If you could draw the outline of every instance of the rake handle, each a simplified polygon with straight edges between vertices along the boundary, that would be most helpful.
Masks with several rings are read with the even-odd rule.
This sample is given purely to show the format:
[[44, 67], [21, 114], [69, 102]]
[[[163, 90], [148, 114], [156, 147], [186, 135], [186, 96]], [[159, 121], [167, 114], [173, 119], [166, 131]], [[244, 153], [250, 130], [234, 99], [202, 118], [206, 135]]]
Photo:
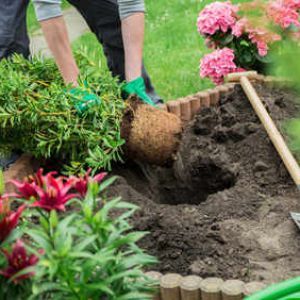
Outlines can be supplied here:
[[257, 93], [249, 80], [245, 75], [240, 78], [240, 83], [252, 106], [264, 127], [269, 137], [281, 158], [285, 165], [288, 171], [298, 188], [300, 189], [300, 168], [296, 160], [293, 155], [290, 151], [285, 142], [281, 134], [274, 123], [260, 99]]

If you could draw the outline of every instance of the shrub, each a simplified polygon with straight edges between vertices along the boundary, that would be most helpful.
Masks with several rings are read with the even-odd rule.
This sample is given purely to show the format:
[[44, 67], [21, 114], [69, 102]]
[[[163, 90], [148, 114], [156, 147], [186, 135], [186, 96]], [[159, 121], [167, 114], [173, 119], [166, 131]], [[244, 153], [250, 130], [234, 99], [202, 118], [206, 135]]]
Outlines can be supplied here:
[[120, 96], [120, 87], [118, 82], [106, 71], [101, 68], [86, 55], [84, 50], [76, 53], [77, 61], [82, 70], [81, 85], [83, 90], [88, 90], [100, 96], [102, 100], [100, 104], [92, 107], [82, 115], [76, 113], [74, 100], [65, 86], [53, 61], [47, 59], [43, 60], [37, 57], [27, 60], [17, 55], [10, 59], [0, 62], [0, 143], [3, 153], [9, 148], [33, 154], [37, 158], [51, 158], [65, 163], [67, 171], [74, 173], [89, 167], [110, 169], [112, 162], [121, 160], [121, 147], [124, 142], [120, 135], [120, 124], [124, 108], [124, 103]]
[[[209, 4], [200, 12], [197, 23], [199, 33], [206, 39], [206, 43], [209, 48], [215, 49], [215, 52], [209, 54], [203, 57], [200, 64], [200, 75], [203, 77], [209, 77], [214, 83], [218, 84], [222, 83], [224, 77], [229, 73], [244, 69], [246, 70], [253, 69], [262, 73], [266, 73], [270, 64], [274, 61], [270, 51], [274, 48], [279, 49], [285, 46], [278, 41], [284, 40], [290, 36], [295, 38], [299, 38], [299, 27], [300, 29], [299, 15], [300, 3], [295, 0], [271, 0], [267, 3], [261, 2], [247, 3], [236, 5], [229, 2], [216, 2]], [[230, 49], [233, 51], [235, 68], [232, 63], [232, 56], [227, 56], [227, 61], [216, 59], [223, 48]], [[233, 66], [230, 68], [224, 67], [224, 64]]]
[[[140, 299], [151, 299], [150, 281], [142, 274], [142, 268], [157, 262], [154, 258], [146, 254], [135, 243], [144, 236], [146, 232], [134, 232], [128, 222], [129, 217], [138, 209], [135, 205], [124, 202], [119, 198], [108, 200], [105, 196], [105, 191], [113, 181], [114, 177], [103, 181], [104, 174], [100, 174], [95, 177], [91, 177], [89, 172], [82, 176], [69, 178], [57, 176], [53, 172], [43, 175], [40, 170], [35, 176], [23, 182], [14, 182], [19, 192], [15, 195], [2, 195], [0, 203], [0, 228], [5, 225], [9, 230], [1, 231], [1, 242], [0, 247], [3, 254], [0, 258], [0, 299], [112, 299]], [[18, 207], [16, 211], [11, 210], [11, 206]], [[21, 223], [19, 217], [23, 214]], [[19, 221], [19, 228], [15, 229]]]

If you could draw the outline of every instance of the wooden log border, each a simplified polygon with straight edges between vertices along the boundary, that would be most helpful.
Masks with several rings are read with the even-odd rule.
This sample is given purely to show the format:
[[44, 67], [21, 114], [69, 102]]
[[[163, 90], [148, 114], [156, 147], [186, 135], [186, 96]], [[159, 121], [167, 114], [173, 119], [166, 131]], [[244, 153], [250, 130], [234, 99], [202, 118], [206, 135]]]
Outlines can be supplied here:
[[224, 281], [223, 279], [215, 277], [211, 277], [204, 279], [195, 275], [183, 276], [179, 274], [169, 273], [164, 275], [159, 272], [151, 271], [144, 274], [151, 279], [157, 281], [156, 292], [152, 299], [155, 300], [242, 300], [246, 297], [251, 295], [265, 288], [266, 284], [259, 282], [254, 282], [246, 283], [240, 280], [228, 280]]
[[[217, 86], [216, 87], [199, 92], [198, 93], [174, 100], [170, 100], [165, 104], [160, 104], [159, 106], [160, 108], [176, 115], [181, 119], [184, 125], [185, 125], [194, 118], [195, 115], [202, 109], [206, 107], [217, 106], [221, 98], [231, 93], [234, 89], [235, 85], [239, 85], [239, 83], [225, 83], [225, 84]], [[279, 78], [269, 76], [265, 76], [258, 74], [254, 80], [256, 82], [260, 82], [265, 84], [270, 87], [278, 85], [283, 86], [288, 85], [289, 83]]]

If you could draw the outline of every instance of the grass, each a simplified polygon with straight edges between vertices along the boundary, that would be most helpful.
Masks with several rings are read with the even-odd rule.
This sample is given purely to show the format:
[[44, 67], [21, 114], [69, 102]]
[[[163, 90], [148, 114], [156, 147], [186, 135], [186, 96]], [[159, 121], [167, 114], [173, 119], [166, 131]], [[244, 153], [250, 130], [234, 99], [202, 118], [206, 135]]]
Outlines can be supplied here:
[[[196, 24], [197, 16], [199, 12], [207, 2], [202, 2], [198, 0], [170, 0], [167, 5], [165, 1], [160, 1], [146, 0], [147, 7], [145, 47], [144, 51], [145, 63], [149, 73], [158, 92], [165, 100], [175, 99], [181, 97], [200, 91], [212, 85], [210, 81], [199, 78], [199, 60], [207, 50], [203, 40], [197, 32]], [[105, 60], [102, 50], [93, 34], [87, 33], [72, 44], [74, 48], [85, 46], [92, 52], [96, 52], [97, 57], [102, 62], [104, 67], [106, 67]], [[30, 5], [28, 16], [29, 26], [30, 30], [36, 29], [38, 25], [34, 19], [33, 9]]]
[[196, 23], [197, 17], [199, 12], [204, 5], [203, 2], [192, 0], [173, 0], [169, 1], [167, 6], [164, 1], [157, 1], [147, 0], [147, 11], [148, 9], [145, 46], [145, 62], [149, 72], [158, 91], [166, 100], [173, 99], [197, 92], [212, 85], [209, 80], [204, 80], [199, 77], [199, 61], [206, 50], [203, 40], [197, 32]]

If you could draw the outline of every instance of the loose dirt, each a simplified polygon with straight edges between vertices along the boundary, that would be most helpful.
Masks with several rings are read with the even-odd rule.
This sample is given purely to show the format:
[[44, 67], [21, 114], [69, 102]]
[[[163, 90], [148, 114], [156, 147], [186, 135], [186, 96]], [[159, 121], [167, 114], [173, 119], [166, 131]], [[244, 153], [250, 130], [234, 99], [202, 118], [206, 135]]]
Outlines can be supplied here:
[[[300, 195], [240, 87], [238, 85], [231, 94], [221, 99], [219, 107], [203, 109], [188, 126], [185, 130], [176, 162], [170, 168], [159, 168], [130, 162], [114, 171], [119, 177], [111, 192], [115, 195], [121, 195], [123, 199], [139, 205], [140, 209], [133, 219], [134, 229], [150, 231], [148, 235], [141, 241], [140, 246], [159, 258], [160, 262], [155, 269], [164, 272], [175, 272], [183, 274], [196, 274], [203, 277], [218, 276], [225, 279], [234, 278], [248, 280], [262, 280], [266, 282], [276, 282], [300, 274], [300, 232], [290, 218], [289, 211], [300, 211]], [[276, 88], [268, 88], [257, 85], [257, 91], [264, 101], [268, 110], [278, 125], [282, 126], [282, 121], [294, 114], [296, 110], [295, 95], [291, 92]]]

